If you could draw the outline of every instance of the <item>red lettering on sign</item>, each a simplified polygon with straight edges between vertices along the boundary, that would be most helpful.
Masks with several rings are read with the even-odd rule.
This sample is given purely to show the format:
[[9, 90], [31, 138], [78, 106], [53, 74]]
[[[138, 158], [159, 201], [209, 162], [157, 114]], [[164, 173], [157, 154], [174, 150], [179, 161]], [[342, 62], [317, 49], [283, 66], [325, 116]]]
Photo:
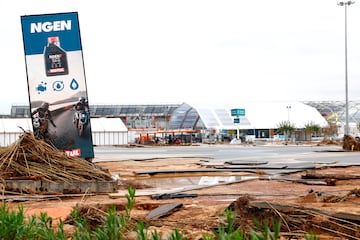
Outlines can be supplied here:
[[79, 157], [81, 154], [81, 150], [79, 149], [74, 149], [70, 150], [66, 150], [64, 151], [66, 155], [72, 157], [70, 156]]

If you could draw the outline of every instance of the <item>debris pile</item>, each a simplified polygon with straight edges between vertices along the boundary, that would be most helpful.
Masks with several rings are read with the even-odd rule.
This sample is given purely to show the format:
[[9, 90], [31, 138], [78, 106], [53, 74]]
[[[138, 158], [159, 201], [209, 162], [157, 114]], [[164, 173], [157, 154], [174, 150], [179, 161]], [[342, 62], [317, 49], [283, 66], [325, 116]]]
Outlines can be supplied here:
[[100, 208], [88, 206], [80, 204], [77, 204], [72, 211], [77, 212], [78, 216], [71, 214], [70, 214], [65, 218], [64, 223], [66, 224], [75, 225], [77, 220], [76, 217], [78, 217], [82, 219], [85, 219], [88, 225], [93, 229], [104, 223], [104, 220], [107, 214], [107, 212], [100, 209]]
[[349, 135], [345, 135], [343, 139], [343, 150], [356, 151], [360, 151], [360, 142], [358, 138], [355, 138]]
[[[289, 237], [289, 239], [297, 239], [304, 236], [304, 234], [312, 232], [322, 239], [358, 239], [359, 233], [358, 215], [353, 213], [328, 211], [299, 205], [289, 204], [284, 204], [266, 201], [255, 200], [255, 199], [245, 195], [240, 197], [227, 208], [236, 212], [236, 221], [237, 227], [246, 226], [250, 225], [254, 229], [256, 226], [249, 220], [256, 219], [262, 227], [266, 224], [270, 225], [280, 221], [282, 222], [280, 233]], [[326, 198], [323, 198], [324, 203], [327, 203]], [[317, 193], [311, 193], [308, 195], [313, 195]], [[272, 230], [272, 225], [268, 227]], [[309, 196], [305, 196], [307, 199]], [[346, 201], [344, 198], [342, 201]]]
[[66, 183], [77, 182], [112, 181], [110, 173], [81, 158], [66, 156], [63, 152], [43, 141], [35, 138], [33, 132], [24, 132], [17, 141], [8, 147], [0, 149], [0, 180], [40, 180], [50, 182], [68, 182]]

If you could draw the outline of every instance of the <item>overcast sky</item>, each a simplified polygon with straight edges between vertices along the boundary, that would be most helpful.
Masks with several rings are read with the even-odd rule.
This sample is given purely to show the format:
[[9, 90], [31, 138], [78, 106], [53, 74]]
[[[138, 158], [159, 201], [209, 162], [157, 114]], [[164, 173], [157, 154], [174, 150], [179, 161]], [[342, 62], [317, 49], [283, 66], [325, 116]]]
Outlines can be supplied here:
[[[72, 12], [78, 12], [89, 100], [90, 104], [129, 104], [133, 103], [146, 104], [215, 102], [274, 101], [282, 101], [345, 100], [345, 40], [344, 7], [339, 7], [336, 0], [281, 0], [277, 1], [261, 0], [254, 1], [200, 0], [162, 0], [117, 1], [109, 0], [95, 1], [65, 0], [56, 2], [45, 0], [13, 0], [0, 2], [0, 22], [1, 26], [0, 49], [1, 83], [0, 94], [0, 113], [10, 114], [11, 104], [28, 104], [27, 81], [21, 27], [20, 16], [25, 15]], [[348, 7], [348, 74], [349, 100], [360, 100], [360, 1]]]

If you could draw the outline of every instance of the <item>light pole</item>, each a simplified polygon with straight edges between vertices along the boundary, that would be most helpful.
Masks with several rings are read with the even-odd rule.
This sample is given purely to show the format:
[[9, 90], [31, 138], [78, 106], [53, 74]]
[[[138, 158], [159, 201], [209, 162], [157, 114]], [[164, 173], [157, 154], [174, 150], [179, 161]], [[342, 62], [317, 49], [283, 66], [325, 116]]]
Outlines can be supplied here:
[[[287, 121], [288, 124], [289, 129], [291, 125], [290, 122], [290, 112], [291, 106], [286, 106], [288, 113], [288, 123]], [[285, 134], [286, 140], [286, 145], [287, 143], [287, 138], [288, 138], [290, 134], [289, 130], [286, 130], [287, 133]]]
[[348, 76], [347, 57], [347, 6], [356, 3], [352, 1], [347, 1], [345, 2], [339, 2], [338, 5], [340, 6], [344, 6], [345, 10], [345, 119], [346, 119], [344, 132], [346, 136], [347, 135], [349, 134], [349, 117], [348, 90]]
[[286, 107], [288, 110], [288, 122], [290, 125], [290, 112], [291, 106], [286, 106]]

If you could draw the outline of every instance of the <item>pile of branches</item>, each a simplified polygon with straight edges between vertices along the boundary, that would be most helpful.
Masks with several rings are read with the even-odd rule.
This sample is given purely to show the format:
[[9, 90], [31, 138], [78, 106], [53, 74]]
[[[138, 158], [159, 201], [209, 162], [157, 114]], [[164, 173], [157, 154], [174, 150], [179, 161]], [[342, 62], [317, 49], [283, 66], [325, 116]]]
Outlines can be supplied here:
[[24, 132], [17, 141], [8, 147], [2, 148], [0, 150], [0, 180], [13, 179], [37, 179], [50, 182], [84, 182], [107, 181], [111, 181], [112, 179], [110, 173], [96, 166], [90, 162], [81, 158], [66, 156], [64, 152], [45, 142], [45, 141], [36, 139], [32, 132]]
[[[319, 209], [293, 205], [289, 205], [278, 203], [256, 200], [252, 197], [245, 195], [240, 197], [228, 207], [232, 211], [236, 212], [236, 219], [235, 226], [247, 230], [244, 227], [250, 226], [253, 230], [258, 226], [264, 226], [268, 225], [269, 229], [273, 229], [273, 225], [280, 221], [281, 223], [281, 227], [280, 231], [282, 236], [287, 236], [287, 239], [303, 239], [304, 235], [311, 232], [315, 234], [319, 238], [305, 238], [308, 239], [359, 239], [360, 233], [360, 226], [357, 220], [352, 220], [350, 214], [348, 217], [344, 214]], [[353, 194], [354, 189], [346, 196]], [[250, 221], [255, 219], [257, 221]]]
[[343, 150], [356, 151], [360, 151], [360, 143], [359, 139], [353, 137], [349, 135], [345, 135], [343, 139]]
[[86, 222], [91, 228], [92, 229], [96, 229], [99, 225], [103, 224], [105, 219], [108, 213], [104, 211], [99, 208], [94, 207], [80, 204], [81, 205], [77, 204], [73, 210], [72, 213], [77, 212], [78, 216], [73, 214], [68, 215], [64, 221], [65, 224], [75, 225], [78, 220], [78, 218], [86, 220]]

